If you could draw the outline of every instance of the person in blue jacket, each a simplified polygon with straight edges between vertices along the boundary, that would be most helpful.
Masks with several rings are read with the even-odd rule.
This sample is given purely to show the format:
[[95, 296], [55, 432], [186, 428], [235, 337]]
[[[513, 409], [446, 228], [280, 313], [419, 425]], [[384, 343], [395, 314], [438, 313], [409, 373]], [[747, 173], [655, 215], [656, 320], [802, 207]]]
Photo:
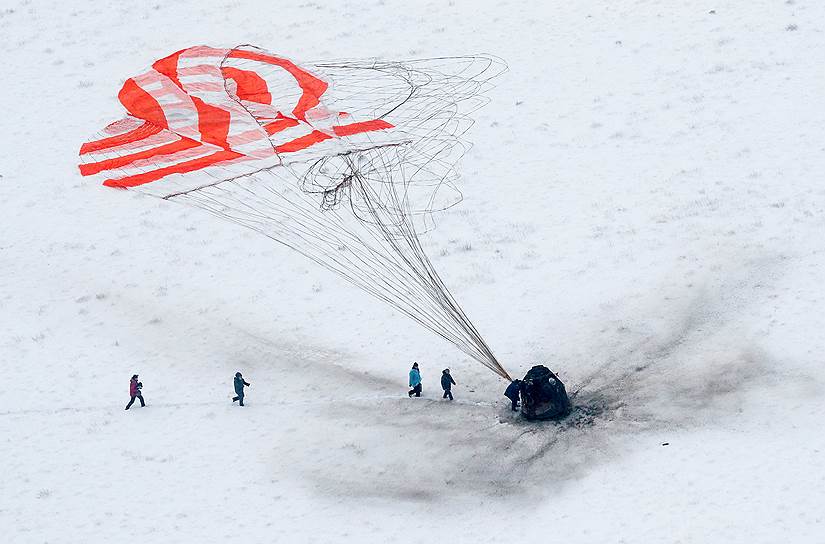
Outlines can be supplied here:
[[239, 401], [239, 406], [244, 406], [244, 386], [250, 386], [250, 384], [244, 380], [240, 372], [236, 372], [234, 379], [234, 389], [237, 396], [233, 397], [232, 401], [234, 402]]
[[421, 397], [422, 387], [422, 382], [418, 364], [417, 362], [414, 362], [412, 368], [409, 373], [409, 385], [412, 389], [408, 392], [408, 396], [411, 397], [414, 395], [417, 397]]

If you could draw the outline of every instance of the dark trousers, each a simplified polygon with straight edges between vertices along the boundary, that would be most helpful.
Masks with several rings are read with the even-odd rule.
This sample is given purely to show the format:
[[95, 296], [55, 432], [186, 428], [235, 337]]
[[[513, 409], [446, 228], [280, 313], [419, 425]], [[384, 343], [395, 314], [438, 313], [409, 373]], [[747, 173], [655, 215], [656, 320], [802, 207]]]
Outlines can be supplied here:
[[517, 398], [513, 398], [511, 399], [510, 399], [512, 403], [512, 411], [517, 411], [518, 400]]
[[142, 407], [145, 407], [145, 403], [143, 398], [141, 394], [139, 392], [136, 396], [131, 396], [130, 402], [126, 405], [125, 409], [127, 410], [131, 407], [137, 397], [139, 400]]
[[238, 401], [240, 406], [244, 406], [243, 399], [244, 399], [244, 395], [243, 393], [239, 393], [237, 396], [232, 399], [233, 402]]
[[414, 394], [417, 398], [421, 396], [422, 388], [422, 384], [419, 383], [419, 384], [415, 386], [409, 391], [408, 396], [412, 397]]
[[449, 398], [449, 400], [453, 400], [453, 396], [450, 389], [446, 389], [445, 388], [444, 393], [442, 398]]

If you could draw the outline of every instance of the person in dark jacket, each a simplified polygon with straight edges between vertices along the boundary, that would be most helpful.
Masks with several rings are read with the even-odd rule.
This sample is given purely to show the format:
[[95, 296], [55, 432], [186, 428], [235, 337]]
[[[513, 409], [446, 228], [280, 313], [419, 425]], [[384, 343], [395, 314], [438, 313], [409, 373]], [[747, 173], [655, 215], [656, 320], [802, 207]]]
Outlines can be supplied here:
[[244, 406], [244, 386], [250, 386], [250, 384], [244, 380], [240, 372], [236, 372], [234, 379], [234, 389], [237, 396], [233, 397], [232, 401], [234, 402], [239, 401], [239, 406]]
[[504, 394], [507, 398], [511, 400], [512, 404], [512, 411], [517, 411], [520, 393], [521, 380], [517, 379], [511, 382], [506, 389]]
[[441, 385], [444, 391], [443, 398], [449, 398], [452, 402], [453, 396], [451, 392], [451, 386], [456, 384], [450, 373], [449, 369], [444, 369], [442, 373], [441, 380]]
[[129, 410], [136, 398], [139, 399], [141, 406], [145, 407], [144, 399], [141, 391], [142, 387], [142, 383], [138, 381], [138, 375], [133, 375], [130, 381], [129, 392], [131, 398], [128, 404], [126, 405], [125, 410]]
[[422, 387], [422, 381], [417, 361], [416, 363], [415, 361], [409, 374], [409, 385], [412, 389], [408, 392], [408, 396], [411, 397], [414, 395], [417, 397], [421, 397]]

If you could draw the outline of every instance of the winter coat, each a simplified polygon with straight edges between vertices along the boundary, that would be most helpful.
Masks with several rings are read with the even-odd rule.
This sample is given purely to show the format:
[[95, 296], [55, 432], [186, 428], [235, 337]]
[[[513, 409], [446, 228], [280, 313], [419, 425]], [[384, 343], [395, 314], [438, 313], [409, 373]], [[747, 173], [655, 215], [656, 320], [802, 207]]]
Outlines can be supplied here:
[[409, 386], [414, 387], [422, 383], [420, 372], [418, 369], [414, 368], [409, 372]]
[[248, 383], [241, 377], [236, 376], [234, 379], [234, 387], [236, 394], [240, 395], [244, 395], [244, 386], [249, 386], [250, 384]]
[[444, 390], [451, 390], [451, 385], [456, 384], [452, 377], [449, 373], [443, 373], [441, 377], [441, 385]]
[[514, 380], [510, 383], [505, 391], [504, 395], [508, 398], [512, 400], [518, 400], [519, 396], [521, 380], [516, 379], [518, 380]]
[[139, 395], [140, 391], [138, 387], [138, 382], [135, 378], [130, 380], [130, 385], [129, 390], [130, 396], [134, 397]]

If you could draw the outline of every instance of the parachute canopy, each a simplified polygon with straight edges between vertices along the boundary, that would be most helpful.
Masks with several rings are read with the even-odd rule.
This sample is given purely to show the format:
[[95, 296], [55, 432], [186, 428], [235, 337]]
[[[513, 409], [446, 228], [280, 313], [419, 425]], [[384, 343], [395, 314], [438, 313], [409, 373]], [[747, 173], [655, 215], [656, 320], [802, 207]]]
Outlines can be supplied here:
[[229, 172], [239, 175], [288, 162], [305, 161], [365, 148], [403, 141], [403, 135], [376, 134], [394, 126], [383, 119], [369, 118], [353, 119], [352, 115], [325, 106], [322, 99], [329, 89], [328, 83], [288, 60], [248, 47], [226, 49], [198, 46], [185, 49], [155, 62], [148, 71], [127, 80], [117, 96], [130, 115], [109, 125], [91, 141], [81, 147], [81, 174], [87, 175], [106, 173], [106, 186], [127, 188], [141, 186], [164, 179], [164, 183], [143, 188], [162, 197], [197, 188], [203, 183], [203, 176], [179, 176], [190, 172], [208, 173], [213, 165], [222, 165], [220, 177]]
[[417, 235], [434, 224], [431, 215], [460, 201], [454, 166], [468, 146], [460, 138], [472, 123], [468, 114], [484, 103], [481, 93], [490, 79], [502, 71], [502, 63], [488, 57], [460, 57], [397, 62], [372, 60], [319, 62], [302, 65], [249, 45], [226, 49], [196, 45], [156, 61], [148, 71], [127, 80], [118, 94], [128, 116], [109, 125], [80, 148], [82, 175], [102, 175], [106, 186], [132, 189], [195, 206], [252, 229], [294, 249], [413, 318], [501, 376], [510, 378], [441, 280], [422, 248]]

